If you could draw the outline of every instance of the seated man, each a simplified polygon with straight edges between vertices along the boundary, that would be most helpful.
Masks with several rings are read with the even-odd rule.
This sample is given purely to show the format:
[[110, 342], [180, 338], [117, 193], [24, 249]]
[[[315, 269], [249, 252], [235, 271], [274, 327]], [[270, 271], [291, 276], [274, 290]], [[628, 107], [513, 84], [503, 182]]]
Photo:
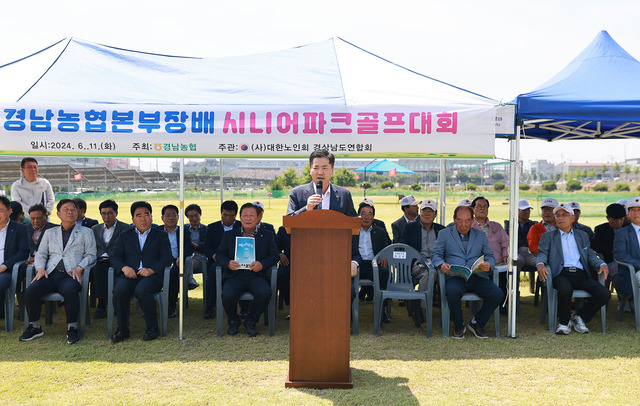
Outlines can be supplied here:
[[106, 317], [108, 281], [108, 270], [111, 266], [109, 255], [115, 247], [120, 234], [121, 233], [132, 228], [129, 224], [124, 223], [117, 220], [118, 210], [118, 204], [114, 201], [109, 199], [100, 203], [99, 208], [100, 214], [103, 220], [103, 224], [94, 225], [92, 228], [96, 242], [97, 256], [97, 262], [93, 269], [93, 278], [95, 286], [95, 293], [98, 301], [96, 310], [94, 314], [94, 318], [101, 319]]
[[[517, 264], [518, 270], [522, 270], [526, 266], [535, 270], [535, 255], [530, 253], [529, 250], [527, 238], [528, 233], [533, 225], [537, 223], [537, 222], [530, 220], [530, 215], [532, 208], [526, 199], [520, 199], [518, 205], [518, 232], [517, 236], [518, 240], [518, 255]], [[505, 230], [508, 235], [510, 231], [509, 220], [505, 220]]]
[[[355, 256], [355, 260], [360, 267], [360, 278], [363, 279], [373, 280], [373, 273], [372, 260], [381, 250], [391, 244], [387, 231], [377, 226], [373, 225], [373, 220], [375, 216], [375, 211], [374, 202], [368, 198], [363, 198], [359, 204], [358, 213], [361, 218], [361, 227], [358, 235], [353, 235], [354, 245], [357, 249]], [[383, 257], [379, 264], [379, 282], [382, 290], [386, 290], [389, 275], [387, 259]], [[364, 286], [360, 291], [360, 299], [364, 301], [373, 301], [373, 286]], [[383, 321], [388, 322], [388, 315], [383, 313]]]
[[552, 198], [545, 198], [541, 204], [541, 213], [542, 221], [533, 225], [530, 229], [527, 238], [529, 250], [532, 254], [538, 254], [538, 247], [541, 236], [546, 232], [556, 230], [555, 218], [553, 212], [558, 205], [557, 200]]
[[418, 216], [418, 208], [421, 202], [416, 200], [411, 194], [402, 198], [400, 202], [401, 208], [403, 212], [403, 216], [397, 220], [392, 223], [391, 228], [392, 226], [393, 243], [397, 243], [401, 242], [402, 237], [404, 229], [407, 224], [416, 220]]
[[4, 196], [0, 196], [0, 305], [4, 306], [5, 291], [11, 284], [13, 268], [16, 262], [24, 260], [29, 254], [29, 244], [27, 236], [27, 226], [10, 220], [11, 211], [11, 202]]
[[[613, 246], [614, 256], [616, 260], [630, 264], [634, 266], [636, 271], [635, 275], [630, 275], [627, 267], [620, 267], [619, 272], [618, 285], [620, 294], [632, 295], [632, 289], [630, 283], [636, 282], [640, 287], [640, 247], [639, 243], [640, 239], [640, 196], [630, 198], [627, 206], [628, 212], [628, 216], [631, 222], [629, 226], [623, 227], [616, 232]], [[640, 311], [640, 309], [635, 309], [635, 311]]]
[[[463, 319], [461, 303], [462, 296], [467, 292], [474, 292], [483, 299], [482, 306], [472, 319], [468, 326], [477, 338], [489, 338], [484, 328], [491, 314], [500, 303], [502, 298], [502, 291], [497, 287], [488, 276], [495, 263], [494, 256], [486, 236], [482, 231], [472, 228], [473, 210], [470, 206], [458, 206], [454, 212], [454, 226], [440, 231], [431, 258], [434, 266], [439, 267], [440, 271], [446, 275], [446, 291], [447, 301], [455, 327], [453, 338], [463, 339], [466, 329]], [[468, 280], [458, 276], [447, 275], [451, 272], [450, 265], [462, 265], [470, 268], [477, 259], [484, 254], [485, 262], [481, 263], [479, 267], [483, 272], [473, 273]]]
[[77, 211], [75, 202], [69, 199], [61, 199], [57, 205], [57, 214], [61, 221], [61, 227], [51, 228], [45, 232], [35, 257], [34, 265], [37, 272], [31, 284], [25, 291], [25, 304], [30, 323], [21, 336], [19, 341], [29, 341], [43, 335], [40, 320], [42, 298], [46, 293], [59, 292], [64, 298], [64, 304], [68, 327], [67, 332], [67, 344], [73, 344], [79, 341], [78, 321], [80, 310], [80, 304], [79, 293], [82, 289], [82, 277], [84, 270], [93, 265], [96, 259], [96, 245], [93, 233], [90, 229], [76, 225]]
[[597, 253], [602, 254], [604, 260], [607, 264], [609, 270], [609, 274], [605, 284], [608, 288], [613, 282], [615, 287], [618, 271], [618, 265], [615, 261], [613, 248], [616, 231], [623, 227], [626, 211], [622, 205], [614, 203], [606, 207], [606, 222], [595, 227], [593, 239], [591, 241], [591, 248]]
[[[558, 229], [550, 232], [544, 233], [540, 239], [539, 250], [537, 257], [537, 269], [540, 280], [546, 282], [548, 274], [552, 275], [553, 287], [558, 290], [557, 297], [559, 323], [556, 330], [557, 335], [566, 335], [570, 333], [572, 326], [577, 333], [589, 333], [584, 322], [589, 322], [595, 314], [610, 298], [609, 290], [598, 282], [595, 271], [599, 274], [604, 273], [605, 280], [608, 274], [607, 265], [600, 259], [590, 247], [588, 236], [585, 232], [571, 228], [574, 221], [573, 209], [567, 204], [561, 204], [553, 210], [556, 224]], [[583, 307], [572, 314], [570, 308], [574, 288], [584, 290], [592, 295]]]
[[78, 209], [78, 213], [76, 221], [76, 225], [86, 227], [91, 229], [93, 226], [98, 224], [98, 221], [94, 219], [88, 218], [85, 215], [87, 209], [87, 205], [84, 199], [78, 198], [73, 199]]
[[201, 271], [202, 267], [202, 254], [205, 252], [203, 247], [208, 227], [201, 223], [201, 219], [202, 211], [199, 205], [195, 204], [189, 204], [185, 210], [185, 215], [190, 223], [185, 226], [185, 231], [189, 230], [192, 246], [189, 256], [194, 253], [197, 254], [192, 257], [192, 267], [186, 270], [185, 278], [187, 279], [188, 289], [192, 290], [198, 287], [199, 285], [193, 276], [194, 271]]
[[[168, 235], [171, 249], [172, 261], [168, 299], [168, 318], [174, 318], [178, 315], [176, 311], [179, 291], [180, 276], [179, 267], [180, 227], [177, 225], [179, 213], [178, 207], [170, 204], [163, 207], [161, 212], [162, 216], [162, 221], [164, 225], [159, 227], [163, 231], [165, 231]], [[193, 254], [194, 245], [192, 242], [189, 229], [185, 226], [184, 233], [183, 254], [185, 259]]]
[[273, 225], [269, 223], [265, 222], [262, 221], [262, 220], [264, 213], [264, 204], [258, 201], [255, 201], [251, 203], [257, 208], [258, 212], [258, 223], [257, 227], [262, 229], [271, 231], [275, 233], [275, 229]]
[[[225, 233], [217, 253], [217, 261], [223, 269], [222, 274], [222, 301], [228, 320], [229, 327], [227, 331], [228, 335], [237, 335], [240, 321], [237, 311], [238, 299], [245, 291], [249, 291], [254, 297], [244, 323], [248, 336], [253, 337], [258, 334], [256, 323], [266, 307], [271, 296], [271, 290], [269, 280], [270, 268], [278, 262], [279, 256], [274, 240], [275, 236], [273, 232], [257, 229], [258, 219], [258, 211], [252, 203], [245, 203], [240, 210], [241, 227]], [[248, 269], [240, 268], [240, 263], [236, 261], [236, 237], [249, 237], [254, 239], [254, 250], [255, 261], [248, 265]]]
[[593, 238], [594, 234], [592, 230], [589, 226], [579, 223], [579, 219], [581, 214], [581, 208], [579, 203], [574, 201], [567, 204], [573, 208], [574, 214], [575, 219], [572, 227], [586, 232], [589, 237], [590, 242]]
[[216, 253], [219, 247], [225, 232], [241, 227], [241, 222], [236, 220], [238, 210], [238, 206], [236, 202], [232, 200], [222, 202], [220, 210], [222, 220], [208, 224], [204, 245], [204, 250], [208, 263], [208, 273], [207, 286], [205, 286], [206, 298], [204, 317], [206, 319], [210, 319], [214, 317], [214, 309], [216, 293], [215, 286]]
[[115, 248], [111, 255], [111, 263], [116, 275], [113, 293], [113, 303], [118, 324], [118, 328], [111, 338], [113, 343], [120, 342], [130, 337], [129, 324], [130, 300], [132, 294], [136, 297], [144, 315], [146, 326], [146, 331], [143, 337], [144, 341], [155, 340], [159, 334], [154, 295], [162, 290], [165, 267], [171, 265], [171, 250], [168, 235], [156, 227], [152, 227], [152, 207], [148, 202], [138, 201], [131, 205], [132, 220], [134, 225], [132, 229], [122, 232]]

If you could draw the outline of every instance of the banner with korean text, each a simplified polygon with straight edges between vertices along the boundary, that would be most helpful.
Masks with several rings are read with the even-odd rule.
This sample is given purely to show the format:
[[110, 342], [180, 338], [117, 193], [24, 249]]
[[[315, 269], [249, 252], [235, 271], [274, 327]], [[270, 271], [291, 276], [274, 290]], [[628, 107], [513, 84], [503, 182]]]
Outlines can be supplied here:
[[0, 154], [5, 155], [162, 157], [307, 157], [314, 149], [327, 148], [339, 157], [489, 158], [494, 156], [496, 108], [491, 106], [454, 105], [450, 106], [364, 106], [300, 105], [264, 106], [146, 105], [98, 104], [82, 105], [35, 105], [24, 103], [2, 103], [0, 119]]

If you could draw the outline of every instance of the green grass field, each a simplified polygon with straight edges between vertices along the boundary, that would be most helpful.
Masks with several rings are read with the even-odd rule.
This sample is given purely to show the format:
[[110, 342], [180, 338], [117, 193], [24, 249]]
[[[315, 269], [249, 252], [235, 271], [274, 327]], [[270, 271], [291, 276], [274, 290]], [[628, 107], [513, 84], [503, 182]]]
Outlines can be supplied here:
[[[276, 337], [268, 337], [266, 326], [259, 324], [260, 335], [252, 339], [245, 335], [216, 337], [215, 320], [202, 320], [202, 288], [190, 292], [190, 308], [185, 313], [184, 340], [178, 340], [178, 320], [170, 319], [168, 337], [143, 343], [144, 321], [140, 315], [132, 315], [132, 338], [115, 346], [106, 339], [106, 320], [93, 320], [78, 345], [66, 345], [64, 311], [58, 309], [52, 326], [44, 326], [45, 337], [21, 344], [18, 340], [23, 324], [16, 320], [13, 333], [0, 333], [2, 381], [0, 388], [0, 404], [91, 405], [151, 405], [262, 404], [309, 405], [525, 404], [640, 404], [640, 333], [634, 329], [633, 314], [626, 313], [622, 322], [617, 321], [615, 294], [607, 316], [607, 334], [601, 334], [597, 315], [589, 325], [591, 334], [559, 337], [549, 333], [546, 326], [539, 324], [540, 307], [534, 307], [527, 280], [521, 282], [522, 295], [516, 329], [517, 339], [505, 338], [506, 318], [501, 319], [501, 337], [479, 340], [468, 334], [464, 341], [442, 337], [439, 308], [434, 308], [434, 337], [427, 339], [425, 325], [417, 329], [403, 307], [392, 305], [391, 322], [383, 325], [380, 337], [373, 336], [373, 305], [361, 304], [360, 335], [351, 339], [351, 364], [354, 382], [353, 390], [284, 389], [288, 366], [288, 334], [287, 307], [277, 312]], [[401, 214], [394, 196], [373, 196], [378, 216], [388, 225]], [[219, 198], [187, 200], [185, 204], [195, 202], [203, 206], [203, 223], [219, 220]], [[272, 199], [263, 219], [279, 227], [288, 200]], [[583, 204], [587, 224], [592, 226], [604, 221], [602, 202]], [[491, 196], [490, 218], [501, 222], [506, 216], [505, 196]], [[127, 201], [118, 197], [121, 204], [120, 219], [129, 221]], [[99, 218], [97, 208], [99, 201], [89, 201], [88, 217]], [[160, 207], [170, 200], [148, 199], [154, 206], [158, 223]], [[448, 204], [452, 208], [463, 196], [453, 196]], [[489, 319], [486, 331], [493, 332], [493, 319]], [[433, 194], [416, 195], [420, 198], [438, 196]]]

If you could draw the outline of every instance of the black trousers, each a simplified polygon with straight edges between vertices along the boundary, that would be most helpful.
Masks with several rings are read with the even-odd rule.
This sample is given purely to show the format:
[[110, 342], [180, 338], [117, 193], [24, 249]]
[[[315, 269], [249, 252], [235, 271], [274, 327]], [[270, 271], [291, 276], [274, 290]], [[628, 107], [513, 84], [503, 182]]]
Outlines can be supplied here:
[[257, 275], [253, 272], [246, 270], [239, 270], [237, 275], [224, 281], [222, 288], [222, 303], [230, 323], [239, 321], [237, 312], [238, 300], [243, 293], [248, 291], [255, 297], [251, 303], [247, 320], [256, 323], [260, 316], [264, 311], [271, 297], [271, 289], [268, 280], [261, 276]]
[[109, 259], [105, 260], [98, 260], [92, 269], [92, 273], [93, 281], [95, 288], [95, 294], [97, 298], [102, 299], [106, 299], [108, 295], [107, 293], [108, 287], [108, 270], [111, 265]]
[[47, 278], [44, 277], [32, 283], [25, 291], [25, 304], [30, 322], [38, 321], [41, 315], [42, 297], [46, 294], [56, 292], [60, 293], [64, 298], [64, 306], [68, 324], [78, 322], [80, 299], [78, 294], [82, 289], [82, 285], [75, 280], [68, 273], [55, 270], [49, 274]]
[[158, 327], [156, 305], [154, 295], [162, 289], [162, 279], [157, 273], [146, 277], [138, 277], [134, 279], [130, 279], [120, 272], [115, 281], [115, 285], [113, 291], [113, 303], [119, 329], [129, 329], [130, 299], [132, 295], [136, 297], [144, 314], [145, 321], [147, 330]]
[[608, 302], [611, 296], [609, 290], [595, 279], [590, 276], [583, 270], [578, 270], [574, 272], [567, 270], [563, 270], [559, 275], [553, 278], [553, 286], [558, 292], [558, 315], [560, 324], [567, 325], [570, 320], [571, 313], [570, 308], [572, 296], [574, 289], [584, 290], [591, 294], [592, 298], [586, 300], [585, 305], [576, 312], [585, 322], [589, 322], [599, 309]]

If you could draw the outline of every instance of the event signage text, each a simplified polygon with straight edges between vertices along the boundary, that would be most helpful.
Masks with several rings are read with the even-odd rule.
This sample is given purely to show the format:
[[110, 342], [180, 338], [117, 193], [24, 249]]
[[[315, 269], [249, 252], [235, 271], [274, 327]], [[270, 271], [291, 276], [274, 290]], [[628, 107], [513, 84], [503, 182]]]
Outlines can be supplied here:
[[315, 148], [327, 148], [340, 156], [375, 155], [395, 156], [491, 157], [494, 153], [493, 143], [496, 112], [494, 107], [444, 106], [293, 106], [109, 105], [59, 106], [14, 104], [1, 104], [0, 132], [3, 136], [2, 155], [63, 155], [161, 157], [192, 156], [305, 156]]

